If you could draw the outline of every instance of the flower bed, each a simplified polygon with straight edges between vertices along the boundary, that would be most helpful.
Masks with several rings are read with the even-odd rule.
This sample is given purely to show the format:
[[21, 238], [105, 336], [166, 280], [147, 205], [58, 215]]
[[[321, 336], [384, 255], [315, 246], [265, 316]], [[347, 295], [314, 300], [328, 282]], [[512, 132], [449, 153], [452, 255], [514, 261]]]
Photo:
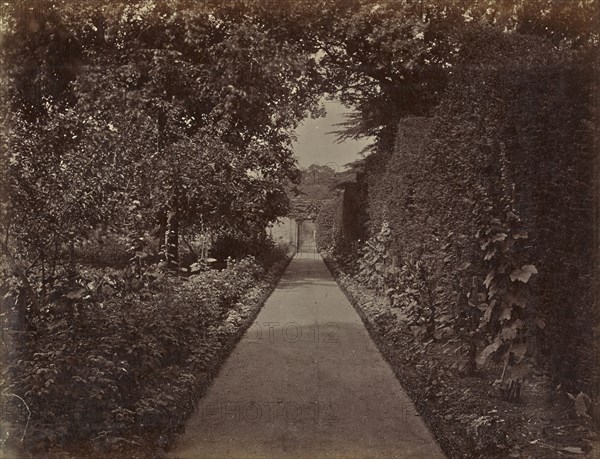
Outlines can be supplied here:
[[[184, 280], [166, 280], [164, 288], [148, 300], [134, 295], [113, 298], [80, 311], [75, 322], [58, 316], [36, 332], [29, 332], [27, 344], [8, 366], [3, 392], [15, 409], [14, 416], [6, 417], [2, 441], [7, 449], [23, 450], [25, 454], [48, 453], [63, 457], [159, 457], [181, 428], [221, 365], [258, 312], [290, 260], [289, 255], [280, 254], [266, 269], [250, 257], [231, 263], [223, 270], [207, 270]], [[19, 395], [19, 399], [6, 394]]]

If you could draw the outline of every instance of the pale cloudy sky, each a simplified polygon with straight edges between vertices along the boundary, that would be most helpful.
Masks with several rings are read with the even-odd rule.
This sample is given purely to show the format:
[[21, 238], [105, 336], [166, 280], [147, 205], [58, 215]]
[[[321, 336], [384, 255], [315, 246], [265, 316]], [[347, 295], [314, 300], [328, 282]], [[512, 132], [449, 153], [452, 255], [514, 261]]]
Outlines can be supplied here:
[[340, 129], [334, 125], [345, 120], [344, 114], [349, 110], [337, 102], [324, 101], [327, 113], [326, 117], [316, 119], [308, 118], [298, 127], [297, 132], [298, 139], [294, 146], [294, 150], [300, 166], [305, 168], [315, 163], [321, 164], [334, 163], [339, 166], [339, 170], [343, 170], [345, 164], [360, 158], [359, 152], [371, 142], [367, 138], [359, 141], [346, 141], [340, 144], [335, 142], [336, 135], [327, 133]]

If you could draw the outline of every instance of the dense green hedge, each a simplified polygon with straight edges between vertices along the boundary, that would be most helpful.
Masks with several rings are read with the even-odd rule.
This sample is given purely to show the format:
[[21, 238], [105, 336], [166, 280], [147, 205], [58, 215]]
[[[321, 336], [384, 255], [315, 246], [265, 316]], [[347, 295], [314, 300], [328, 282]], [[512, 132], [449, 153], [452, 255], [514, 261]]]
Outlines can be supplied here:
[[[379, 272], [396, 304], [414, 306], [415, 324], [425, 327], [435, 310], [437, 329], [445, 327], [476, 346], [481, 364], [497, 350], [520, 349], [539, 363], [550, 365], [557, 380], [572, 390], [582, 389], [594, 392], [594, 327], [598, 322], [593, 293], [594, 202], [593, 197], [594, 144], [593, 65], [590, 56], [579, 56], [556, 48], [542, 39], [481, 29], [469, 33], [470, 44], [461, 64], [455, 68], [447, 91], [432, 118], [406, 118], [400, 123], [393, 151], [378, 151], [367, 158], [365, 172], [358, 177], [361, 211], [367, 213], [371, 247], [363, 248], [363, 269], [383, 250], [389, 254], [385, 261], [386, 271], [372, 265], [370, 275]], [[389, 237], [381, 234], [383, 222], [389, 223]], [[479, 297], [469, 297], [475, 285]]]
[[315, 220], [316, 232], [316, 242], [318, 250], [332, 250], [339, 242], [341, 237], [342, 225], [341, 213], [342, 197], [337, 197], [336, 199], [325, 201], [322, 206]]

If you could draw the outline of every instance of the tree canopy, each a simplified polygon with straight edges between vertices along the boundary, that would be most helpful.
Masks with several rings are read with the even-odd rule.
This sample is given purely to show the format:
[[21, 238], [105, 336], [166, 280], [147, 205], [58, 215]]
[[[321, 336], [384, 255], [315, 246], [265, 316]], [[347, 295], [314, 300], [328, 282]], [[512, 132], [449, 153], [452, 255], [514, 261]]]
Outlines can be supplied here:
[[281, 39], [261, 17], [224, 6], [177, 1], [144, 1], [136, 2], [49, 2], [43, 6], [24, 1], [5, 4], [2, 60], [9, 88], [4, 96], [10, 109], [5, 122], [9, 154], [5, 163], [7, 179], [3, 224], [22, 233], [16, 238], [43, 252], [50, 243], [71, 241], [75, 234], [82, 237], [101, 223], [138, 236], [175, 215], [179, 226], [258, 233], [266, 224], [287, 211], [285, 183], [298, 177], [291, 149], [294, 127], [309, 113], [317, 111], [321, 77], [312, 54], [292, 39]]

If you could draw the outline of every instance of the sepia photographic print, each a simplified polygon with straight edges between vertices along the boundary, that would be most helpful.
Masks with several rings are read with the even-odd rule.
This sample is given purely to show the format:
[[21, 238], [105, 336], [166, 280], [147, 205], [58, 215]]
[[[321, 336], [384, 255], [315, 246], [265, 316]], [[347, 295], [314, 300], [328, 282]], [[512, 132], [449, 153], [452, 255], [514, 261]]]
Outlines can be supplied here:
[[599, 108], [600, 6], [596, 0], [0, 0], [0, 459], [359, 459], [600, 458], [599, 161]]

